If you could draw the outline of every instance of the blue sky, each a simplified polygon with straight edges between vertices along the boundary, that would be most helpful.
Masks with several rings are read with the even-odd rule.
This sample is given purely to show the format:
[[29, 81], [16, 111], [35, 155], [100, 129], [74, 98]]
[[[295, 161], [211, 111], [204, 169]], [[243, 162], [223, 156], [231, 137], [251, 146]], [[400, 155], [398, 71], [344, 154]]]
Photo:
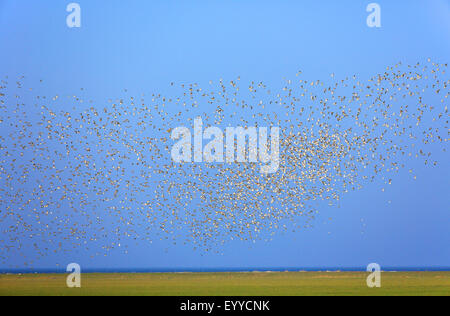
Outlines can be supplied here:
[[[206, 82], [219, 79], [232, 80], [239, 76], [245, 81], [261, 81], [276, 86], [285, 78], [294, 78], [299, 69], [310, 80], [326, 78], [333, 72], [339, 78], [355, 74], [363, 78], [382, 72], [385, 68], [398, 62], [415, 64], [430, 58], [439, 63], [447, 63], [450, 55], [450, 0], [418, 0], [378, 1], [382, 9], [382, 28], [368, 28], [366, 22], [368, 1], [343, 0], [301, 1], [211, 1], [77, 0], [82, 9], [82, 28], [69, 29], [66, 25], [66, 6], [70, 1], [28, 1], [0, 0], [0, 76], [17, 77], [24, 74], [29, 82], [45, 81], [38, 92], [42, 95], [71, 95], [83, 87], [92, 99], [100, 103], [120, 96], [125, 87], [132, 94], [160, 92], [167, 93], [171, 82]], [[128, 254], [113, 250], [109, 256], [90, 259], [90, 253], [83, 249], [49, 255], [35, 263], [34, 268], [50, 268], [75, 262], [86, 268], [225, 267], [364, 267], [372, 261], [382, 266], [411, 267], [450, 266], [450, 204], [448, 155], [440, 155], [440, 168], [434, 168], [412, 161], [418, 179], [414, 181], [405, 169], [395, 175], [394, 182], [386, 192], [382, 192], [378, 183], [367, 184], [364, 189], [344, 195], [339, 208], [322, 207], [313, 227], [294, 233], [276, 234], [273, 241], [250, 244], [238, 241], [226, 243], [221, 254], [206, 254], [191, 247], [156, 241], [151, 244], [138, 243], [130, 247]], [[22, 267], [23, 257], [12, 257], [4, 269], [11, 265]]]

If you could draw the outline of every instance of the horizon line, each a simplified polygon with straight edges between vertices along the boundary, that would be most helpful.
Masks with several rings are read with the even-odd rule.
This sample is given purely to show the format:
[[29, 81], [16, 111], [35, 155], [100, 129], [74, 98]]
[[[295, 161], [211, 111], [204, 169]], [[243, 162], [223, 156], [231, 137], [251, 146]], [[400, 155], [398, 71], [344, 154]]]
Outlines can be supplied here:
[[[198, 267], [184, 268], [180, 267], [170, 268], [164, 268], [160, 267], [156, 268], [88, 268], [80, 270], [83, 273], [206, 273], [249, 272], [367, 272], [367, 267], [330, 267], [325, 266], [323, 267], [221, 267]], [[47, 273], [63, 274], [69, 272], [64, 268], [8, 268], [0, 268], [0, 274], [42, 274]], [[381, 272], [428, 272], [450, 271], [450, 266], [412, 266], [408, 267], [396, 266], [387, 266], [381, 269]]]

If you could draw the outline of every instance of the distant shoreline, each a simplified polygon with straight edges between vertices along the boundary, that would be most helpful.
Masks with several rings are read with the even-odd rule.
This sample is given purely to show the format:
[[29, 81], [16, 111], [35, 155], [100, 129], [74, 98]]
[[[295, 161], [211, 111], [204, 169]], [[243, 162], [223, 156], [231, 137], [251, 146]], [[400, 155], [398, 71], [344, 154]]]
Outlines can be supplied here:
[[[362, 267], [313, 267], [311, 268], [116, 268], [90, 268], [82, 269], [82, 273], [265, 273], [288, 272], [362, 272], [366, 272], [366, 269]], [[382, 272], [445, 272], [450, 271], [450, 267], [387, 267], [382, 268]], [[68, 272], [64, 269], [0, 269], [0, 275], [10, 274], [63, 274]]]

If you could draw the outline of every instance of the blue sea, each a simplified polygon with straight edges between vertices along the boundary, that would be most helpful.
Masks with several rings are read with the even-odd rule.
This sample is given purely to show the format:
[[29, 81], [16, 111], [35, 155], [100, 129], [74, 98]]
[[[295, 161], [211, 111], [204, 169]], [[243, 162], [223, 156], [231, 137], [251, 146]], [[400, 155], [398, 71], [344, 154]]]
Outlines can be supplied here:
[[[261, 267], [243, 267], [241, 268], [231, 267], [229, 268], [109, 268], [105, 269], [99, 268], [92, 268], [82, 269], [82, 273], [189, 273], [238, 272], [357, 272], [366, 271], [366, 267], [277, 267], [273, 268]], [[384, 267], [381, 271], [388, 272], [401, 272], [432, 271], [436, 272], [441, 271], [450, 271], [450, 267]], [[53, 269], [50, 268], [46, 269], [0, 269], [0, 274], [18, 274], [41, 273], [67, 273], [66, 269]]]

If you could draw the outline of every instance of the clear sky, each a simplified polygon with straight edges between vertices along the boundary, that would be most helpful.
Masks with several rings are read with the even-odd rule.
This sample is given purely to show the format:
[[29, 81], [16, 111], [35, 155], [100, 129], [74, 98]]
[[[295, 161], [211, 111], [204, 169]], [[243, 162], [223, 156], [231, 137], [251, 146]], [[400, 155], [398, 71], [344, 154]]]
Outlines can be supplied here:
[[[239, 76], [244, 80], [263, 81], [268, 84], [279, 85], [283, 78], [294, 78], [299, 69], [310, 80], [326, 78], [333, 72], [340, 79], [355, 74], [363, 78], [371, 76], [398, 62], [414, 64], [430, 58], [439, 63], [448, 63], [450, 55], [450, 0], [378, 0], [382, 10], [381, 28], [369, 28], [366, 24], [366, 6], [372, 1], [352, 0], [267, 1], [263, 0], [216, 1], [78, 0], [82, 10], [82, 27], [70, 29], [66, 25], [66, 6], [70, 1], [58, 0], [46, 1], [0, 0], [0, 76], [18, 77], [24, 74], [30, 82], [46, 81], [37, 92], [42, 95], [70, 95], [84, 88], [92, 99], [100, 103], [120, 96], [125, 87], [132, 93], [166, 93], [171, 82], [205, 82], [221, 78], [232, 80]], [[56, 263], [64, 265], [75, 261], [85, 268], [122, 268], [281, 267], [363, 267], [372, 262], [391, 267], [450, 267], [450, 169], [447, 155], [440, 154], [441, 164], [436, 168], [412, 161], [418, 178], [414, 181], [405, 169], [395, 175], [394, 182], [385, 193], [377, 183], [368, 184], [362, 189], [343, 196], [340, 207], [322, 207], [313, 227], [293, 233], [276, 234], [271, 242], [258, 241], [254, 244], [235, 241], [226, 243], [221, 254], [206, 254], [187, 245], [174, 246], [164, 241], [133, 244], [126, 255], [121, 250], [112, 250], [108, 257], [90, 258], [90, 253], [84, 249], [50, 255], [36, 262], [33, 268], [54, 268]], [[0, 268], [22, 267], [23, 257], [13, 257]]]

